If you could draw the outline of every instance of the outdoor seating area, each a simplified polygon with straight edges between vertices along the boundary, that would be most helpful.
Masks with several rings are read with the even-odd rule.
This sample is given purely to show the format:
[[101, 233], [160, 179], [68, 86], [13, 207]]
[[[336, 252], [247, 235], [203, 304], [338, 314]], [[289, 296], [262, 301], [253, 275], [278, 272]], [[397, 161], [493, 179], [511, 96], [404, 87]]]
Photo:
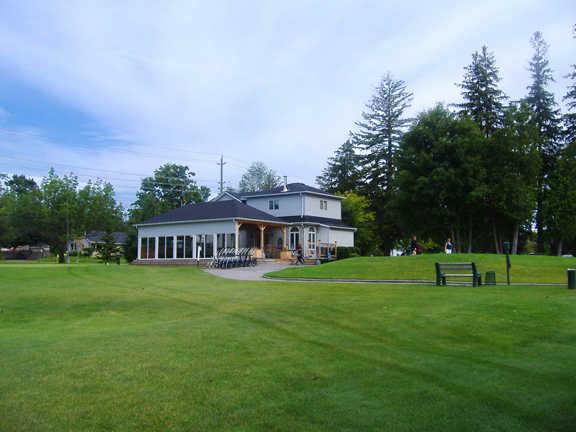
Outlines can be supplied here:
[[222, 248], [217, 253], [217, 254], [210, 263], [208, 267], [211, 268], [225, 269], [239, 267], [244, 267], [255, 266], [257, 262], [255, 256], [255, 248], [242, 248], [238, 249], [234, 248]]

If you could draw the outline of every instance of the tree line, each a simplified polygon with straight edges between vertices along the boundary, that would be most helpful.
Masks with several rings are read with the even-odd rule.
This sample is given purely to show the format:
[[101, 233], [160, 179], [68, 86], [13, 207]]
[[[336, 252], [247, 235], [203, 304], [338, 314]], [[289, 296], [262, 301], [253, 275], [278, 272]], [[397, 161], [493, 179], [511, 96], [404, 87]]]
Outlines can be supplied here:
[[349, 137], [330, 158], [317, 183], [327, 191], [344, 194], [362, 205], [372, 221], [359, 226], [357, 246], [362, 254], [387, 253], [413, 235], [418, 235], [430, 249], [438, 249], [449, 236], [454, 240], [457, 251], [480, 251], [501, 253], [503, 241], [511, 241], [513, 252], [562, 253], [576, 248], [576, 65], [571, 65], [567, 77], [570, 83], [563, 98], [567, 112], [563, 113], [548, 86], [554, 80], [547, 53], [548, 46], [540, 32], [535, 32], [530, 41], [534, 53], [529, 61], [530, 82], [525, 97], [513, 101], [499, 88], [500, 76], [494, 54], [485, 46], [472, 54], [471, 63], [465, 67], [462, 81], [456, 85], [461, 89], [462, 102], [446, 106], [439, 104], [410, 118], [406, 115], [414, 98], [406, 83], [388, 73], [380, 82]]

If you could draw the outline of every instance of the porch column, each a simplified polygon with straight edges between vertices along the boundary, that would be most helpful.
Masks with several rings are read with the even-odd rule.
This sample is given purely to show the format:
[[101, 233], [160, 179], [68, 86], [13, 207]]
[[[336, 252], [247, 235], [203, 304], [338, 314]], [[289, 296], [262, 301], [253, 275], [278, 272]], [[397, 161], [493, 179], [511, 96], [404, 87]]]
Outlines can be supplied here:
[[264, 257], [264, 229], [265, 231], [266, 226], [262, 224], [259, 225], [260, 233], [260, 248], [262, 252], [262, 256]]
[[283, 228], [283, 248], [287, 249], [288, 247], [287, 229], [287, 228], [285, 225]]
[[239, 248], [239, 231], [242, 224], [243, 223], [235, 222], [235, 252], [237, 255]]
[[137, 255], [138, 259], [142, 259], [141, 252], [141, 237], [142, 236], [138, 235], [137, 253]]
[[157, 259], [158, 259], [159, 241], [159, 237], [155, 237], [154, 258]]

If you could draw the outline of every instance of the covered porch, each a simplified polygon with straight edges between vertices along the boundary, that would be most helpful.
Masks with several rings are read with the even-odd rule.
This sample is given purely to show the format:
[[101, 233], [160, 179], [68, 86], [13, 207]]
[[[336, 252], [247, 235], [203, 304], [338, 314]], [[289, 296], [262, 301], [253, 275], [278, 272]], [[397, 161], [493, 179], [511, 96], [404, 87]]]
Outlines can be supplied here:
[[236, 249], [245, 248], [253, 248], [255, 251], [255, 258], [289, 259], [292, 255], [288, 248], [287, 238], [288, 232], [288, 228], [287, 224], [276, 223], [265, 221], [261, 221], [242, 219], [235, 219], [235, 229]]

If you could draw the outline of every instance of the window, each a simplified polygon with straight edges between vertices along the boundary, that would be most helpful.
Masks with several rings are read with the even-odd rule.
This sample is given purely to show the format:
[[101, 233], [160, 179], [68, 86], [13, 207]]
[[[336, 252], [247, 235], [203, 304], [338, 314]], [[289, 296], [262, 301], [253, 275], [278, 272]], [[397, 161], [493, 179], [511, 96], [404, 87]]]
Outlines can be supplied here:
[[294, 227], [290, 229], [289, 246], [291, 250], [296, 250], [300, 242], [299, 237], [300, 237], [300, 233], [298, 228]]
[[144, 237], [141, 238], [140, 258], [143, 259], [148, 258], [148, 238]]
[[140, 251], [140, 259], [155, 259], [155, 237], [142, 237], [140, 241], [141, 246]]
[[217, 251], [219, 252], [226, 247], [226, 241], [225, 243], [226, 237], [225, 239], [226, 234], [220, 233], [218, 233], [217, 236]]
[[156, 239], [155, 237], [152, 237], [148, 238], [148, 255], [147, 255], [149, 259], [154, 259], [155, 257], [155, 249]]
[[234, 248], [236, 246], [235, 243], [235, 233], [230, 233], [232, 234], [226, 234], [226, 247], [230, 248]]
[[320, 209], [323, 210], [327, 210], [327, 201], [325, 200], [320, 200]]
[[174, 237], [168, 236], [170, 237], [166, 237], [166, 257], [167, 259], [171, 259], [174, 258]]
[[176, 253], [176, 258], [184, 258], [184, 236], [179, 236], [177, 238], [176, 246], [177, 255]]
[[[164, 237], [158, 237], [158, 259], [170, 259], [174, 258], [174, 237], [170, 236]], [[183, 250], [182, 252], [182, 256], [177, 257], [183, 257]], [[182, 237], [178, 237], [178, 239], [182, 239]]]
[[185, 236], [185, 258], [189, 259], [193, 258], [193, 237], [191, 236]]
[[196, 251], [198, 259], [205, 258], [209, 258], [213, 257], [214, 247], [214, 236], [211, 234], [202, 234], [196, 236]]
[[279, 200], [277, 199], [273, 199], [275, 200], [269, 200], [268, 202], [268, 206], [269, 210], [278, 210], [279, 208]]

